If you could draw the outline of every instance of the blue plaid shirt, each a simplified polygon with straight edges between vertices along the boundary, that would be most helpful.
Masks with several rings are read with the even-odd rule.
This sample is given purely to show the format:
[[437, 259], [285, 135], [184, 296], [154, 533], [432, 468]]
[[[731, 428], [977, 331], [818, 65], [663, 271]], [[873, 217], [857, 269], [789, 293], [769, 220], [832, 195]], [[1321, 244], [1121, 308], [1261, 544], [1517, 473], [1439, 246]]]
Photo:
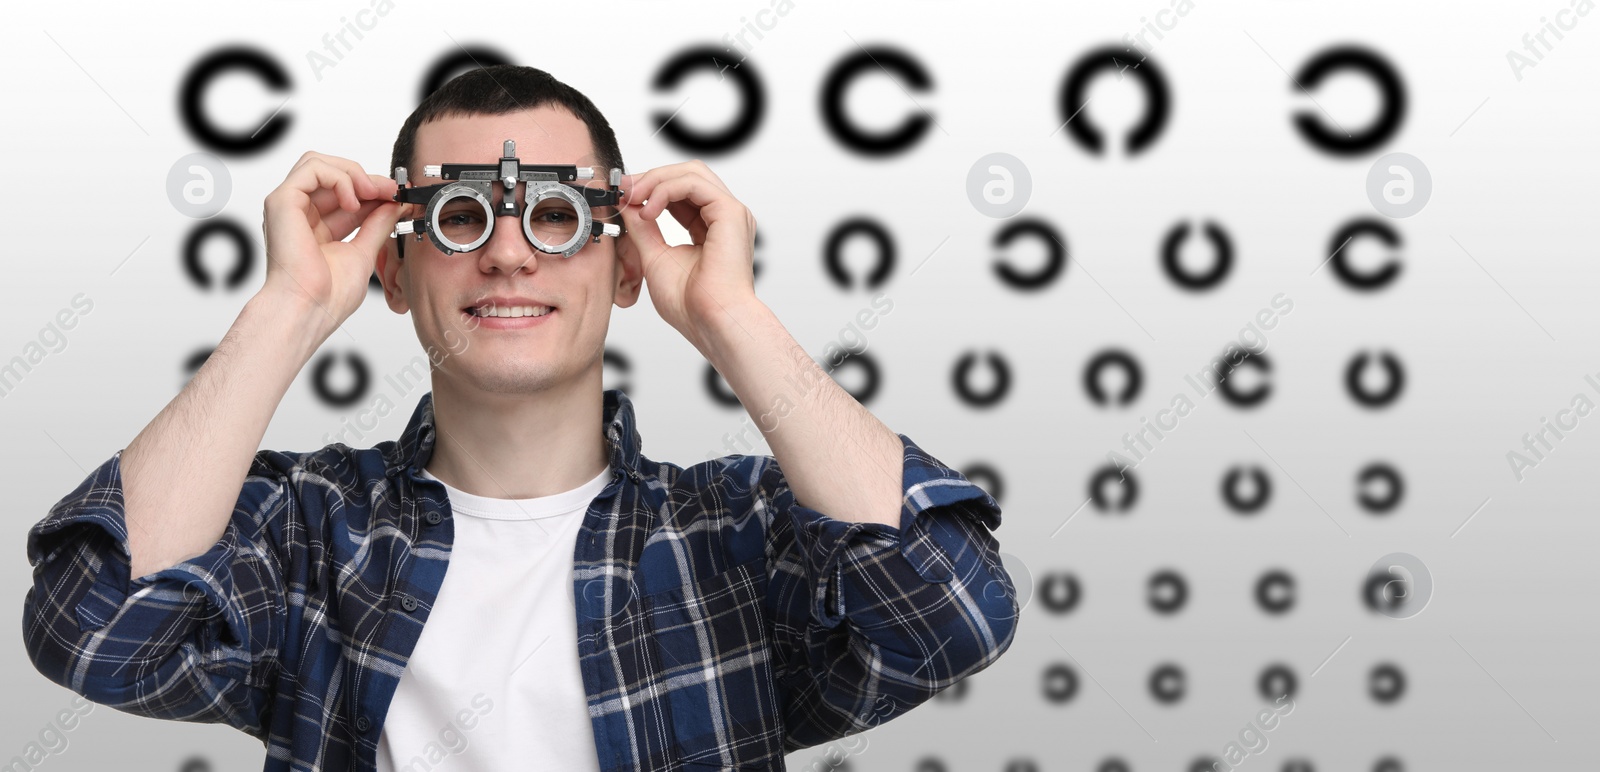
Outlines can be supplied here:
[[[903, 497], [899, 528], [838, 520], [798, 504], [773, 456], [730, 455], [684, 468], [643, 457], [630, 399], [616, 389], [605, 391], [603, 431], [614, 475], [589, 507], [574, 547], [574, 599], [580, 667], [602, 770], [783, 769], [784, 754], [850, 735], [894, 718], [995, 661], [1014, 640], [1018, 607], [1013, 583], [1001, 566], [994, 536], [1001, 512], [994, 498], [903, 436]], [[255, 456], [224, 534], [207, 552], [148, 576], [131, 580], [118, 452], [94, 470], [27, 534], [34, 581], [25, 599], [23, 629], [28, 655], [43, 676], [95, 702], [144, 717], [232, 725], [264, 742], [267, 770], [370, 770], [388, 706], [441, 587], [452, 546], [453, 520], [445, 487], [420, 476], [436, 442], [431, 392], [422, 397], [400, 439], [361, 450], [337, 443], [304, 454], [261, 449]]]

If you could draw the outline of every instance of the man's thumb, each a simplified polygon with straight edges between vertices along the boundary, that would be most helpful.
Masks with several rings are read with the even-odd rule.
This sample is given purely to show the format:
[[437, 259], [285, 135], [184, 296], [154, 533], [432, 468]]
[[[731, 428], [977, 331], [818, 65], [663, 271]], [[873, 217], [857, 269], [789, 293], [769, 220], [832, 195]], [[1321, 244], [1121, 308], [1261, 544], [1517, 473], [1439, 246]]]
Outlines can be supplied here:
[[634, 240], [643, 255], [654, 255], [667, 247], [658, 223], [643, 217], [640, 213], [640, 208], [636, 206], [624, 206], [620, 210], [625, 222], [627, 232], [624, 237]]
[[375, 255], [392, 232], [398, 220], [402, 205], [398, 202], [384, 202], [384, 203], [370, 212], [359, 228], [356, 237], [351, 241], [360, 253]]

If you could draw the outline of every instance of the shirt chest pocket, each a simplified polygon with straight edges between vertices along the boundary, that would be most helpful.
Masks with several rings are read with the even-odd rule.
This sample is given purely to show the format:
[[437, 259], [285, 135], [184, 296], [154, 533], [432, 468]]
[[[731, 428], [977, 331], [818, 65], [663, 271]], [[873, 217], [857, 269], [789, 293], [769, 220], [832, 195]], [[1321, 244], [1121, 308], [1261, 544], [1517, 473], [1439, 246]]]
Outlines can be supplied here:
[[662, 668], [657, 677], [667, 693], [665, 698], [679, 759], [687, 765], [712, 768], [753, 769], [781, 768], [783, 725], [774, 682], [764, 603], [767, 579], [764, 557], [678, 587], [644, 596], [643, 604]]

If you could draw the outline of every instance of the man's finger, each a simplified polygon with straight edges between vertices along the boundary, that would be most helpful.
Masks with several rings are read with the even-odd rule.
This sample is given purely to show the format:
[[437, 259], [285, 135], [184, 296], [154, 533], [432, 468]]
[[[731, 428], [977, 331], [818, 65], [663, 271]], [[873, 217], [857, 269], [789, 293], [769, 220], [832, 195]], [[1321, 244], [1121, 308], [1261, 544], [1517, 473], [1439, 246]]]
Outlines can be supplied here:
[[642, 215], [638, 206], [627, 206], [620, 209], [625, 225], [625, 237], [633, 244], [635, 251], [648, 261], [667, 248], [658, 223], [651, 219], [647, 219]]
[[723, 191], [732, 197], [731, 191], [721, 178], [712, 171], [709, 166], [699, 159], [694, 159], [685, 165], [695, 170], [700, 176], [704, 177]]
[[361, 223], [360, 231], [351, 242], [361, 255], [375, 255], [383, 246], [399, 218], [400, 204], [391, 201], [377, 202], [373, 210]]
[[341, 208], [323, 216], [323, 222], [333, 239], [341, 240], [363, 223], [374, 210], [385, 204], [394, 204], [400, 206], [393, 201], [375, 200], [365, 200], [357, 211], [352, 212]]
[[[354, 211], [360, 208], [360, 198], [350, 175], [338, 167], [319, 158], [312, 158], [292, 172], [284, 184], [290, 189], [299, 191], [309, 198], [319, 190], [327, 189], [338, 193], [332, 200], [332, 205]], [[331, 212], [319, 207], [318, 211], [325, 215]], [[330, 200], [325, 197], [322, 201], [326, 203]]]
[[689, 232], [695, 244], [703, 244], [705, 239], [708, 226], [701, 214], [699, 208], [686, 202], [674, 202], [667, 205], [667, 210], [674, 219]]
[[721, 202], [731, 200], [731, 196], [695, 172], [686, 172], [680, 175], [661, 181], [653, 187], [647, 196], [648, 203], [644, 205], [644, 215], [648, 217], [659, 216], [669, 204], [679, 201], [688, 201], [704, 209], [709, 208]]

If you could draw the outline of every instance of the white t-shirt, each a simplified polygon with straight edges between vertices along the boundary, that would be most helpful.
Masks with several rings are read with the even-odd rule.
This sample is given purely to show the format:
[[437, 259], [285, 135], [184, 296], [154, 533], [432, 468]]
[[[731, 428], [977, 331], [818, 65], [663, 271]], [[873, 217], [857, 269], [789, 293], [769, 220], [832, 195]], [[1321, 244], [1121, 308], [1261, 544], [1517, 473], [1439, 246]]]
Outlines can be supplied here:
[[[573, 559], [578, 531], [588, 506], [612, 475], [609, 468], [578, 488], [544, 497], [515, 500], [476, 496], [446, 485], [455, 525], [452, 553], [439, 596], [398, 684], [380, 736], [376, 759], [378, 772], [510, 770], [599, 770], [597, 752], [579, 666], [573, 587]], [[423, 469], [422, 477], [437, 479]]]

